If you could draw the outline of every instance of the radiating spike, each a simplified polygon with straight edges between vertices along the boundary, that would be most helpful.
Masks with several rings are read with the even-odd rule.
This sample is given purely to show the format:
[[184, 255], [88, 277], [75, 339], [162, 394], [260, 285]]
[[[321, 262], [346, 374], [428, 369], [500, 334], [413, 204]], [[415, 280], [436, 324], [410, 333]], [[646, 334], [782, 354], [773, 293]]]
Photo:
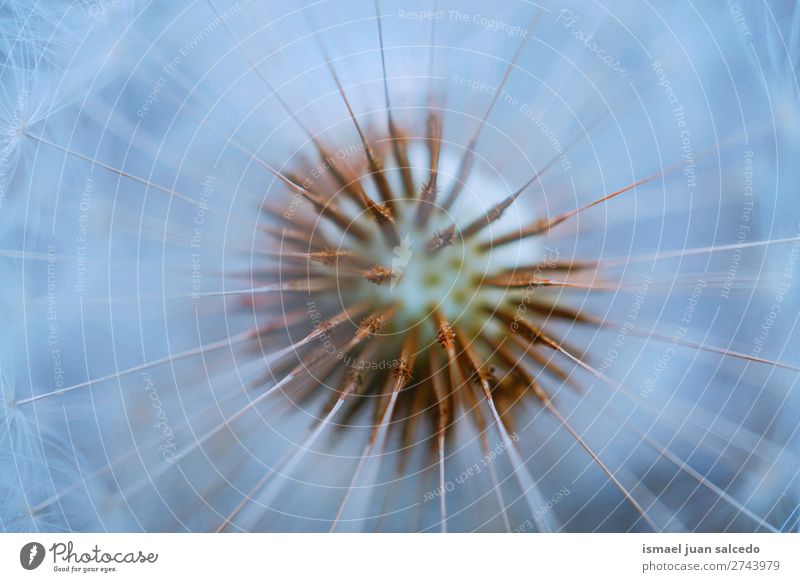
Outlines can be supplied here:
[[383, 34], [382, 19], [379, 0], [375, 0], [375, 10], [379, 41], [385, 101], [387, 114], [387, 123], [392, 145], [394, 155], [399, 167], [406, 197], [411, 199], [414, 195], [414, 186], [412, 174], [405, 142], [405, 138], [401, 137], [393, 118], [388, 85], [384, 41]]
[[630, 491], [621, 483], [614, 473], [605, 464], [577, 431], [569, 424], [567, 420], [554, 405], [550, 397], [534, 378], [510, 355], [504, 345], [498, 345], [495, 353], [513, 370], [523, 378], [527, 386], [539, 400], [542, 404], [570, 434], [592, 459], [595, 464], [600, 468], [640, 515], [643, 520], [655, 531], [661, 531], [660, 527], [654, 522], [647, 512], [632, 495]]
[[[511, 335], [510, 337], [525, 349], [534, 341], [539, 341], [561, 354], [604, 384], [610, 387], [617, 394], [625, 398], [634, 404], [647, 410], [657, 418], [662, 417], [667, 412], [662, 409], [655, 407], [640, 396], [629, 392], [624, 386], [613, 380], [574, 354], [572, 349], [565, 348], [562, 344], [547, 336], [540, 330], [533, 328], [527, 330], [531, 337], [527, 338], [517, 333]], [[722, 440], [728, 446], [740, 448], [742, 452], [749, 456], [754, 454], [751, 447], [743, 447], [730, 441], [714, 431], [714, 425], [727, 422], [718, 415], [708, 416], [708, 421], [701, 423], [691, 421], [685, 417], [681, 418], [685, 422], [690, 422], [702, 431], [713, 434]], [[762, 435], [754, 436], [753, 441], [762, 444], [773, 444]], [[740, 425], [734, 424], [731, 430], [735, 435], [748, 430]], [[687, 409], [694, 413], [703, 410], [695, 405], [687, 405]], [[674, 402], [679, 402], [680, 398], [674, 395], [670, 398]], [[522, 321], [520, 327], [530, 326]]]
[[487, 227], [500, 218], [503, 214], [516, 200], [523, 191], [518, 191], [508, 196], [504, 199], [496, 204], [480, 217], [476, 219], [463, 229], [460, 232], [462, 238], [467, 239], [478, 233], [483, 228]]
[[630, 286], [624, 286], [620, 284], [608, 283], [593, 283], [595, 282], [584, 283], [572, 282], [527, 274], [503, 274], [499, 275], [487, 277], [478, 280], [478, 284], [483, 286], [498, 287], [506, 289], [536, 287], [536, 288], [549, 287], [555, 287], [617, 292], [624, 291], [638, 291], [638, 287]]
[[319, 36], [308, 12], [302, 12], [311, 23], [314, 34], [314, 38], [321, 52], [327, 68], [348, 111], [351, 120], [362, 143], [372, 179], [387, 209], [391, 211], [394, 197], [384, 171], [384, 166], [382, 161], [367, 138], [361, 126], [338, 76], [332, 60]]
[[436, 351], [431, 351], [429, 359], [430, 372], [433, 388], [437, 401], [438, 417], [437, 434], [439, 485], [440, 509], [440, 529], [442, 533], [447, 533], [447, 515], [445, 469], [445, 444], [446, 434], [451, 420], [450, 397], [445, 382], [441, 374], [441, 365]]
[[738, 511], [744, 514], [770, 532], [777, 533], [777, 529], [764, 519], [753, 512], [740, 502], [689, 465], [688, 461], [684, 461], [677, 456], [651, 436], [629, 421], [613, 411], [609, 411], [612, 416], [637, 436], [646, 444], [682, 472], [687, 474], [701, 485], [728, 503]]
[[365, 240], [369, 237], [367, 231], [353, 219], [344, 214], [338, 207], [333, 204], [333, 199], [326, 199], [318, 194], [314, 193], [311, 189], [301, 186], [300, 183], [293, 178], [287, 176], [288, 182], [286, 182], [292, 190], [298, 193], [310, 201], [317, 210], [321, 216], [328, 219], [339, 228], [342, 233], [348, 234], [361, 241]]
[[[185, 202], [193, 206], [199, 207], [203, 203], [199, 200], [193, 199], [172, 189], [136, 175], [114, 167], [99, 160], [75, 151], [32, 133], [28, 130], [24, 130], [23, 135], [33, 140], [58, 150], [65, 154], [95, 166], [99, 167], [119, 176], [153, 189]], [[252, 228], [255, 222], [235, 214], [225, 214], [215, 209], [206, 207], [204, 211], [228, 218], [232, 218]]]
[[340, 504], [336, 515], [331, 524], [330, 532], [335, 531], [338, 526], [355, 487], [374, 448], [381, 448], [386, 437], [388, 429], [400, 391], [404, 389], [411, 379], [414, 362], [416, 355], [416, 335], [413, 331], [408, 334], [403, 347], [393, 379], [389, 383], [389, 400], [383, 413], [380, 422], [374, 427], [368, 440], [344, 497]]
[[[178, 464], [220, 432], [226, 428], [231, 428], [234, 422], [238, 420], [251, 410], [271, 396], [282, 391], [291, 383], [296, 380], [307, 376], [311, 367], [317, 365], [329, 354], [323, 346], [320, 350], [314, 352], [272, 386], [261, 394], [251, 400], [244, 406], [228, 417], [222, 422], [196, 439], [190, 446], [173, 458], [173, 466]], [[361, 326], [352, 339], [341, 348], [340, 353], [348, 354], [365, 339], [379, 330], [396, 310], [396, 306], [391, 306], [381, 312], [377, 312], [362, 321]], [[339, 359], [333, 357], [333, 363], [328, 365], [331, 369], [340, 363]], [[167, 467], [158, 474], [162, 474], [170, 467]]]
[[732, 250], [768, 246], [776, 244], [782, 244], [800, 242], [800, 237], [787, 237], [778, 239], [721, 245], [716, 245], [655, 253], [650, 255], [631, 256], [621, 258], [601, 259], [596, 262], [597, 266], [602, 268], [606, 267], [623, 266], [636, 263], [649, 262], [672, 258], [682, 258], [688, 256], [707, 254]]
[[[216, 530], [217, 533], [224, 531], [248, 504], [255, 502], [255, 497], [271, 480], [276, 475], [281, 474], [286, 476], [290, 475], [323, 432], [329, 427], [338, 411], [343, 407], [349, 395], [358, 389], [363, 382], [363, 372], [359, 370], [354, 370], [345, 375], [339, 396], [324, 418], [318, 422], [316, 426], [302, 443], [294, 451], [289, 451], [271, 468], [267, 472], [242, 499], [240, 503], [230, 512]], [[264, 508], [268, 507], [279, 491], [279, 487], [273, 487], [264, 498], [260, 499], [259, 504]]]
[[90, 386], [163, 365], [172, 364], [183, 359], [213, 351], [219, 350], [257, 337], [272, 330], [290, 327], [304, 319], [305, 312], [291, 314], [291, 319], [275, 320], [256, 329], [248, 330], [221, 340], [202, 345], [174, 354], [153, 360], [113, 373], [102, 376], [49, 392], [38, 394], [28, 398], [16, 401], [17, 406], [25, 405], [46, 398], [59, 396], [90, 387]]
[[225, 296], [291, 292], [292, 293], [311, 293], [321, 291], [336, 289], [346, 284], [345, 281], [324, 277], [326, 278], [309, 278], [290, 280], [279, 283], [244, 289], [199, 293], [192, 295], [193, 298], [214, 297]]
[[[472, 376], [478, 383], [483, 391], [483, 395], [491, 412], [503, 442], [506, 446], [509, 458], [514, 468], [514, 474], [519, 483], [531, 511], [535, 513], [547, 503], [541, 492], [537, 481], [533, 478], [507, 429], [506, 425], [496, 408], [488, 376], [471, 343], [461, 328], [457, 326], [453, 328], [456, 342], [462, 351], [473, 372]], [[542, 530], [557, 531], [561, 526], [552, 514], [548, 513], [540, 526]]]
[[[55, 504], [71, 493], [86, 489], [86, 480], [98, 478], [129, 460], [134, 459], [140, 455], [143, 449], [157, 449], [162, 442], [162, 435], [157, 438], [141, 446], [137, 446], [123, 454], [116, 457], [101, 467], [90, 473], [82, 475], [81, 479], [70, 485], [29, 509], [33, 517]], [[193, 419], [202, 417], [212, 412], [217, 412], [221, 406], [229, 403], [236, 397], [246, 394], [245, 390], [238, 392], [234, 392], [216, 401], [196, 414], [194, 418], [188, 418], [173, 429], [173, 434], [177, 434], [181, 431], [189, 428]]]
[[649, 515], [644, 507], [633, 497], [631, 493], [619, 480], [614, 473], [607, 467], [593, 450], [569, 423], [548, 398], [542, 402], [546, 408], [573, 437], [590, 456], [598, 467], [600, 468], [634, 508], [653, 531], [657, 532], [663, 530], [653, 520]]
[[476, 219], [465, 228], [460, 230], [460, 235], [462, 239], [466, 240], [470, 238], [499, 219], [503, 214], [527, 189], [541, 178], [574, 144], [578, 142], [578, 138], [576, 138], [562, 151], [558, 154], [553, 156], [541, 170], [539, 171], [520, 188], [511, 194], [487, 211], [480, 217]]
[[431, 110], [428, 115], [427, 122], [427, 142], [429, 153], [429, 163], [430, 169], [428, 178], [423, 186], [417, 207], [416, 221], [420, 229], [425, 228], [428, 222], [436, 201], [439, 163], [441, 154], [442, 122], [440, 115], [437, 111]]
[[636, 188], [653, 180], [662, 175], [659, 173], [647, 177], [622, 188], [575, 209], [559, 214], [552, 218], [546, 218], [538, 220], [530, 225], [516, 232], [512, 232], [488, 241], [482, 247], [487, 250], [496, 247], [525, 238], [533, 236], [538, 236], [547, 233], [554, 227], [564, 222], [570, 218], [582, 212], [612, 199], [624, 193]]
[[[491, 446], [489, 442], [487, 425], [485, 421], [477, 399], [471, 390], [463, 390], [464, 399], [468, 404], [472, 417], [475, 421], [478, 435], [482, 452], [485, 457], [491, 458]], [[494, 465], [489, 462], [489, 467], [490, 479], [492, 483], [493, 490], [504, 525], [506, 531], [511, 533], [511, 526], [508, 516], [507, 507]], [[453, 368], [458, 368], [454, 364]]]
[[[640, 337], [646, 339], [652, 339], [663, 342], [694, 348], [701, 351], [767, 365], [795, 372], [800, 372], [800, 367], [794, 365], [779, 361], [761, 357], [703, 343], [688, 340], [675, 336], [670, 336], [653, 331], [627, 325], [626, 328], [629, 335]], [[602, 328], [620, 329], [624, 326], [605, 320], [586, 319]]]
[[466, 147], [465, 153], [461, 161], [457, 176], [449, 193], [443, 204], [444, 210], [449, 210], [455, 202], [466, 183], [474, 163], [475, 149], [482, 130], [502, 93], [503, 95], [504, 88], [528, 40], [532, 36], [530, 33], [541, 13], [537, 11], [527, 28], [508, 66], [500, 83], [495, 89], [491, 102]]
[[223, 27], [245, 59], [272, 96], [274, 96], [280, 105], [299, 126], [313, 143], [319, 154], [325, 167], [329, 169], [344, 190], [358, 203], [371, 212], [376, 219], [380, 221], [383, 214], [378, 205], [374, 203], [364, 191], [358, 180], [342, 160], [342, 168], [334, 162], [335, 158], [316, 135], [304, 124], [281, 96], [272, 86], [253, 60], [244, 50], [241, 43], [227, 24], [226, 19], [222, 18], [211, 0], [206, 0], [216, 16], [222, 23]]

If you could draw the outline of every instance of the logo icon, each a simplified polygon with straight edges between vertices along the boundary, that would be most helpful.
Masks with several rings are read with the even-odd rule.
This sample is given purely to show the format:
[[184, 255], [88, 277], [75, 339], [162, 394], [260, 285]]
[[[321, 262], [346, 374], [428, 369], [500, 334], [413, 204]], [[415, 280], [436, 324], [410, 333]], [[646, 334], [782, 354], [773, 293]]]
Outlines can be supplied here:
[[23, 568], [27, 570], [33, 570], [40, 566], [45, 557], [45, 549], [43, 545], [37, 542], [29, 542], [23, 546], [20, 552], [20, 562]]
[[411, 248], [412, 240], [409, 235], [404, 235], [401, 240], [401, 245], [393, 247], [394, 257], [391, 262], [391, 269], [394, 276], [390, 285], [390, 292], [392, 292], [397, 282], [403, 274], [405, 268], [409, 263], [413, 254]]

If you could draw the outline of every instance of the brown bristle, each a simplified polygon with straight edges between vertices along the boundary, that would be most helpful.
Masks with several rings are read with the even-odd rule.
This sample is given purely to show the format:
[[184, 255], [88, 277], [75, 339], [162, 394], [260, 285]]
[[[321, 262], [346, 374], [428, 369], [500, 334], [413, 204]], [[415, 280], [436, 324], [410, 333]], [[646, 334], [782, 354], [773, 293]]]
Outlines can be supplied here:
[[427, 249], [432, 252], [437, 251], [445, 247], [452, 245], [458, 237], [455, 225], [453, 225], [442, 231], [436, 231], [434, 235], [427, 245]]
[[439, 324], [436, 335], [437, 340], [445, 349], [449, 349], [453, 347], [453, 343], [455, 338], [455, 333], [451, 327], [447, 323]]
[[366, 335], [375, 335], [386, 323], [386, 315], [374, 314], [363, 319], [360, 323], [360, 328]]
[[364, 278], [375, 285], [383, 285], [396, 278], [397, 274], [392, 269], [379, 265], [375, 265], [369, 270], [363, 273]]
[[322, 251], [310, 253], [309, 256], [310, 259], [326, 266], [332, 266], [338, 263], [341, 258], [348, 257], [352, 257], [353, 253], [348, 251], [328, 248]]

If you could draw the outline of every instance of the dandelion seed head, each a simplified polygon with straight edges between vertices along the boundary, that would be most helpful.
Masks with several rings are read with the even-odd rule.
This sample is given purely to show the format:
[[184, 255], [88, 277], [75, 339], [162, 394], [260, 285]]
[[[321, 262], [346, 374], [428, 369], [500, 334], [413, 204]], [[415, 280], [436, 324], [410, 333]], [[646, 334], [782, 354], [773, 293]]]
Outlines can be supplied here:
[[[30, 381], [3, 385], [3, 467], [20, 473], [0, 505], [5, 528], [223, 531], [342, 531], [755, 530], [794, 529], [796, 426], [793, 362], [780, 349], [792, 329], [788, 316], [771, 317], [768, 303], [789, 304], [790, 296], [762, 297], [769, 263], [779, 280], [792, 264], [791, 232], [772, 228], [786, 197], [767, 188], [777, 154], [758, 131], [773, 121], [791, 135], [799, 110], [793, 94], [768, 73], [763, 89], [737, 67], [753, 50], [734, 36], [762, 21], [725, 18], [728, 5], [687, 10], [639, 5], [623, 12], [603, 3], [569, 3], [565, 8], [520, 3], [443, 2], [439, 13], [397, 2], [238, 3], [212, 0], [193, 4], [79, 3], [43, 15], [39, 3], [11, 3], [32, 15], [27, 26], [16, 13], [2, 22], [27, 42], [1, 48], [18, 66], [2, 73], [13, 88], [0, 104], [0, 138], [25, 185], [9, 180], [4, 219], [14, 222], [20, 245], [2, 251], [19, 264], [24, 306], [21, 326]], [[31, 96], [15, 114], [16, 89]], [[768, 54], [782, 47], [768, 34]]]

